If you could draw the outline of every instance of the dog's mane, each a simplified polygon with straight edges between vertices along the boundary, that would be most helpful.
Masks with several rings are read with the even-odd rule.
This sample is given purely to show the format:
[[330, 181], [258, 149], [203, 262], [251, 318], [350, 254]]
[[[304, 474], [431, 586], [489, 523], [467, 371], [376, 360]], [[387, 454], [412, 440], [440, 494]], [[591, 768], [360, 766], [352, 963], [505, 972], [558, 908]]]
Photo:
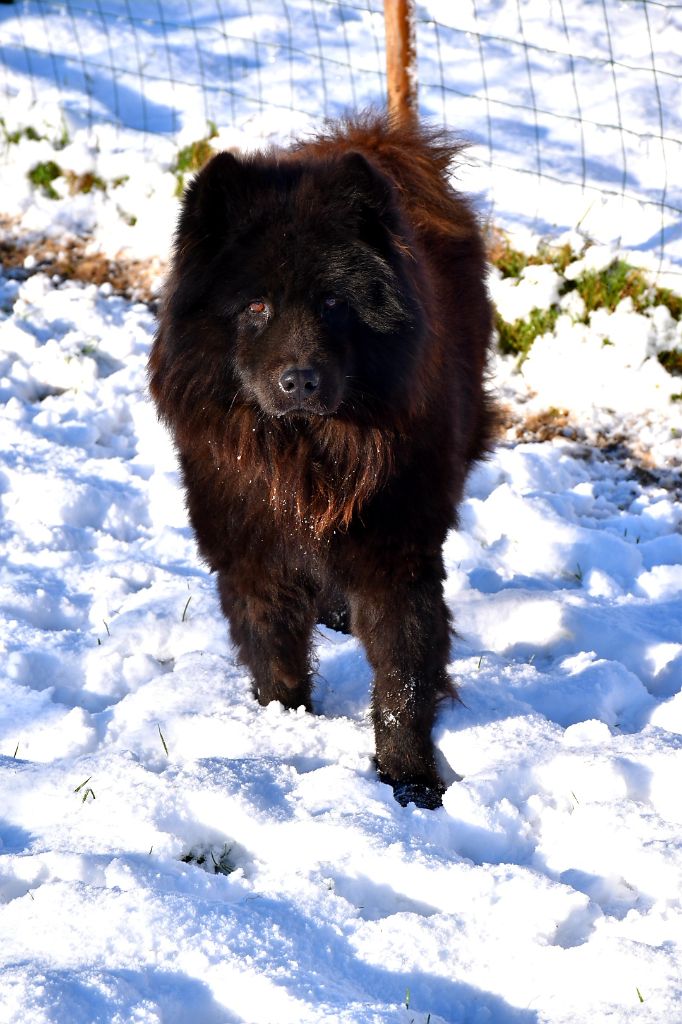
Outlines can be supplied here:
[[219, 403], [212, 400], [194, 403], [185, 391], [185, 401], [177, 401], [179, 366], [177, 360], [173, 369], [162, 377], [155, 374], [152, 366], [151, 386], [162, 415], [173, 427], [179, 449], [187, 456], [196, 451], [199, 461], [210, 451], [211, 469], [230, 491], [238, 490], [245, 498], [261, 490], [266, 494], [270, 512], [286, 529], [299, 528], [319, 539], [336, 530], [346, 530], [353, 518], [390, 477], [400, 439], [396, 425], [382, 426], [340, 415], [297, 419], [266, 417], [253, 403], [234, 401], [228, 413]]

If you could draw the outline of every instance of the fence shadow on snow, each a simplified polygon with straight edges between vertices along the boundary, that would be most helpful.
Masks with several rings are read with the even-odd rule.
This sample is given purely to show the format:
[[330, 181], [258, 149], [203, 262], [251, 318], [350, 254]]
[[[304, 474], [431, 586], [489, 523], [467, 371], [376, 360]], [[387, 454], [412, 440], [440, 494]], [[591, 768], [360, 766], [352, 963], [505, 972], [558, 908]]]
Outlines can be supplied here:
[[[682, 39], [682, 4], [660, 0], [556, 0], [551, 4], [533, 0], [430, 0], [416, 5], [420, 113], [427, 119], [453, 127], [475, 143], [471, 151], [487, 212], [503, 211], [539, 230], [588, 220], [592, 235], [600, 236], [600, 211], [617, 203], [637, 248], [655, 250], [662, 257], [672, 242], [682, 241], [682, 95], [678, 62]], [[53, 96], [71, 130], [109, 124], [143, 133], [174, 136], [210, 122], [233, 126], [256, 137], [280, 139], [344, 110], [382, 103], [386, 91], [382, 0], [18, 0], [0, 7], [0, 91], [10, 98], [30, 92], [36, 103]]]

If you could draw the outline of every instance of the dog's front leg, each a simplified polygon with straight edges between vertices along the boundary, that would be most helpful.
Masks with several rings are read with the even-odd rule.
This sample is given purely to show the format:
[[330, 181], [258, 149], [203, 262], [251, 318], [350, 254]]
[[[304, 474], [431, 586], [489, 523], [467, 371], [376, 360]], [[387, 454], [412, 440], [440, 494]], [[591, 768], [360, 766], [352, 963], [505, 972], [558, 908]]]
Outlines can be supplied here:
[[404, 806], [411, 802], [428, 809], [440, 806], [444, 787], [436, 768], [431, 734], [438, 698], [451, 690], [446, 671], [450, 639], [450, 623], [442, 592], [442, 562], [436, 559], [405, 572], [380, 574], [368, 579], [351, 594], [352, 627], [364, 644], [375, 675], [372, 708], [376, 745], [376, 762], [380, 778], [393, 787], [396, 800]]
[[278, 700], [287, 708], [303, 707], [311, 711], [310, 639], [315, 619], [315, 596], [313, 588], [302, 579], [289, 579], [285, 573], [278, 574], [272, 565], [259, 567], [244, 559], [243, 564], [238, 563], [218, 571], [218, 587], [223, 611], [229, 621], [231, 637], [237, 648], [240, 658], [252, 674], [254, 695], [262, 706]]

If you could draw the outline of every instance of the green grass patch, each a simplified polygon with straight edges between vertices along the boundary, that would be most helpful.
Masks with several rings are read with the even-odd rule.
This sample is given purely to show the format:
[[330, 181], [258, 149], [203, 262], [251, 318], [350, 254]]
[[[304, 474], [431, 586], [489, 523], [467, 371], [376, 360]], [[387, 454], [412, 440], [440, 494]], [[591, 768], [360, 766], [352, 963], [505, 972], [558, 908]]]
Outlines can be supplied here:
[[529, 256], [519, 250], [513, 249], [506, 239], [502, 239], [497, 241], [491, 250], [490, 255], [491, 262], [502, 274], [505, 278], [511, 277], [518, 278], [529, 262]]
[[536, 337], [553, 330], [560, 312], [559, 308], [555, 305], [546, 311], [535, 307], [527, 318], [517, 320], [512, 323], [507, 322], [497, 312], [495, 316], [495, 324], [498, 334], [498, 342], [500, 351], [504, 354], [524, 355], [528, 352]]
[[59, 199], [60, 195], [52, 184], [58, 177], [63, 177], [71, 195], [82, 194], [89, 194], [95, 191], [105, 192], [110, 188], [118, 187], [128, 180], [127, 175], [108, 182], [93, 171], [79, 173], [69, 170], [64, 170], [54, 161], [49, 160], [35, 165], [28, 173], [28, 177], [32, 184], [51, 199]]
[[603, 307], [612, 312], [623, 299], [630, 297], [635, 311], [642, 313], [648, 309], [661, 305], [666, 306], [674, 320], [679, 321], [682, 317], [682, 297], [669, 289], [649, 285], [645, 273], [619, 258], [600, 271], [587, 271], [580, 275], [574, 283], [568, 282], [568, 291], [571, 286], [576, 288], [585, 303], [585, 323], [592, 311]]
[[5, 119], [0, 116], [0, 136], [7, 145], [18, 144], [23, 140], [36, 141], [50, 141], [53, 147], [58, 150], [63, 149], [70, 141], [67, 129], [65, 123], [62, 127], [61, 133], [58, 137], [50, 139], [50, 137], [37, 131], [34, 127], [29, 125], [10, 131], [7, 127]]
[[663, 305], [667, 307], [671, 314], [674, 320], [679, 321], [682, 317], [682, 297], [669, 289], [656, 287], [654, 291], [652, 305]]
[[46, 161], [36, 164], [28, 173], [28, 177], [34, 187], [39, 188], [49, 199], [60, 199], [59, 194], [54, 188], [52, 184], [57, 178], [62, 176], [63, 172], [60, 166], [54, 161]]
[[575, 281], [575, 287], [585, 303], [585, 321], [590, 313], [599, 308], [604, 308], [612, 312], [626, 296], [632, 299], [635, 310], [642, 311], [652, 302], [646, 300], [649, 286], [642, 272], [634, 268], [623, 259], [617, 259], [600, 271], [585, 271]]
[[676, 350], [669, 350], [658, 353], [658, 360], [671, 375], [682, 376], [682, 351]]
[[194, 141], [181, 149], [171, 167], [171, 171], [175, 174], [177, 180], [176, 195], [181, 196], [183, 192], [185, 183], [185, 177], [200, 170], [216, 152], [210, 141], [218, 135], [217, 126], [209, 121], [209, 130], [206, 136]]
[[576, 253], [569, 244], [558, 246], [553, 246], [547, 243], [541, 243], [536, 254], [528, 254], [512, 247], [507, 237], [500, 233], [496, 233], [489, 248], [489, 257], [491, 262], [502, 273], [503, 277], [510, 277], [519, 278], [526, 267], [536, 265], [551, 265], [558, 273], [563, 274], [567, 266], [579, 258], [580, 254]]
[[[650, 285], [644, 273], [621, 258], [616, 258], [602, 270], [586, 270], [574, 280], [563, 279], [559, 291], [560, 297], [574, 291], [583, 299], [584, 312], [579, 321], [588, 324], [592, 313], [600, 308], [613, 312], [621, 301], [630, 297], [634, 311], [641, 313], [660, 305], [666, 306], [674, 320], [682, 321], [682, 296], [667, 288]], [[568, 245], [556, 246], [541, 243], [536, 254], [530, 255], [514, 248], [503, 233], [495, 233], [489, 248], [490, 261], [504, 277], [520, 279], [526, 267], [537, 265], [551, 265], [563, 278], [567, 267], [581, 256]], [[534, 308], [528, 317], [509, 323], [498, 312], [495, 317], [500, 353], [524, 356], [531, 348], [535, 338], [554, 329], [561, 310], [557, 304], [546, 310]], [[682, 353], [675, 350], [660, 352], [658, 359], [670, 374], [682, 375]], [[613, 344], [612, 340], [604, 338], [603, 345]]]
[[27, 139], [33, 141], [41, 141], [46, 140], [46, 136], [40, 134], [36, 129], [31, 126], [22, 127], [11, 131], [7, 128], [5, 119], [0, 117], [0, 133], [6, 144], [17, 144], [23, 139]]

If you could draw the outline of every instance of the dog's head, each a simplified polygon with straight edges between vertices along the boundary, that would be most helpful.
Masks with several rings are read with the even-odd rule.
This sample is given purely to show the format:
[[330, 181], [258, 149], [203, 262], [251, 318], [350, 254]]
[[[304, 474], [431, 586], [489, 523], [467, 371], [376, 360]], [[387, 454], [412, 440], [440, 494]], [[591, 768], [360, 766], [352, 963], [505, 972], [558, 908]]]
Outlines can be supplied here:
[[410, 384], [411, 367], [419, 335], [419, 311], [410, 281], [409, 244], [392, 184], [357, 152], [311, 161], [286, 154], [238, 157], [226, 152], [213, 157], [186, 190], [176, 238], [174, 265], [166, 298], [166, 317], [182, 328], [174, 331], [182, 346], [203, 346], [207, 374], [212, 372], [227, 404], [237, 394], [269, 416], [328, 416], [397, 401]]

